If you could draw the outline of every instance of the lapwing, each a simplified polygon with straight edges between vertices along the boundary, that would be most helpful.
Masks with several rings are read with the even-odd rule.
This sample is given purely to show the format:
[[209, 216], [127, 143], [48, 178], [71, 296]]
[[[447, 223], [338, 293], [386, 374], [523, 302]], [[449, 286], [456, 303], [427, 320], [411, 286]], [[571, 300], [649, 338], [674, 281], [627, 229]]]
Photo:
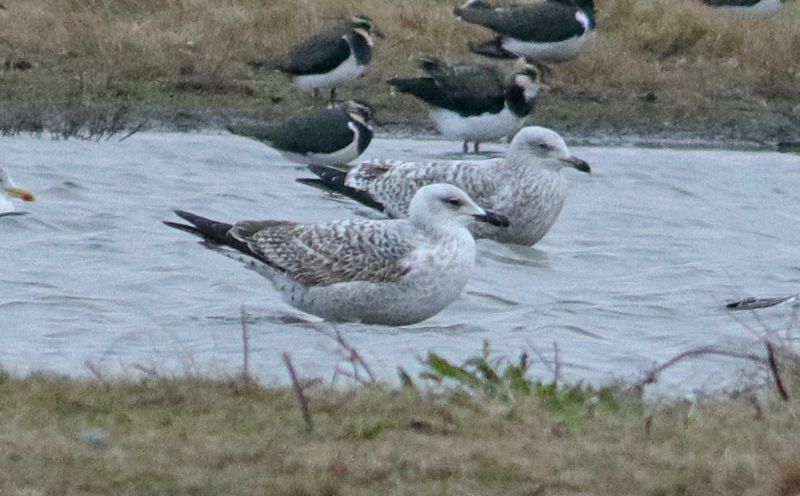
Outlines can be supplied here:
[[264, 126], [241, 125], [227, 127], [232, 133], [261, 141], [280, 152], [287, 160], [304, 164], [341, 165], [353, 161], [365, 151], [373, 136], [374, 110], [372, 106], [365, 102], [357, 100], [349, 100], [332, 107], [312, 110], [292, 117], [280, 123]]
[[423, 58], [420, 66], [427, 76], [412, 78], [399, 78], [390, 80], [389, 84], [398, 91], [413, 95], [432, 106], [431, 117], [440, 132], [445, 136], [463, 140], [463, 151], [467, 153], [469, 141], [474, 142], [474, 151], [479, 152], [479, 142], [494, 140], [507, 136], [511, 136], [521, 128], [525, 119], [534, 112], [541, 87], [538, 81], [539, 74], [533, 66], [522, 63], [507, 77], [498, 66], [468, 62], [449, 64], [435, 58]]
[[372, 58], [376, 36], [383, 37], [382, 33], [375, 26], [369, 17], [360, 15], [352, 17], [328, 30], [314, 35], [292, 48], [289, 54], [278, 61], [255, 61], [248, 63], [255, 67], [271, 67], [294, 77], [294, 85], [303, 91], [312, 91], [316, 97], [320, 89], [330, 89], [330, 102], [335, 101], [336, 87], [361, 77]]
[[388, 161], [382, 160], [361, 163], [348, 170], [316, 165], [308, 167], [319, 179], [306, 178], [298, 179], [300, 183], [343, 194], [367, 206], [381, 211], [391, 217], [403, 217], [407, 215], [411, 198], [420, 187], [434, 183], [448, 183], [457, 186], [487, 207], [508, 218], [510, 225], [501, 228], [473, 223], [469, 227], [475, 238], [485, 238], [505, 243], [531, 246], [543, 238], [555, 222], [564, 204], [568, 189], [566, 179], [560, 172], [566, 167], [590, 174], [590, 166], [583, 160], [571, 154], [563, 139], [555, 131], [540, 127], [526, 127], [519, 131], [512, 141], [504, 158], [481, 160]]
[[233, 224], [215, 221], [183, 211], [175, 213], [188, 223], [165, 222], [168, 226], [196, 235], [228, 256], [244, 261], [248, 267], [267, 277], [286, 302], [299, 309], [331, 321], [360, 322], [367, 324], [406, 325], [424, 320], [436, 314], [456, 299], [468, 281], [475, 262], [475, 242], [465, 225], [476, 221], [507, 227], [508, 219], [481, 208], [463, 190], [448, 184], [434, 184], [420, 188], [411, 200], [408, 219], [388, 220], [349, 219], [310, 224], [273, 220], [240, 222]]
[[746, 14], [763, 15], [772, 14], [780, 10], [784, 4], [784, 0], [701, 0], [706, 4], [713, 7], [719, 7], [732, 12]]
[[29, 190], [18, 187], [11, 178], [5, 169], [0, 166], [0, 216], [18, 215], [21, 213], [17, 212], [11, 198], [17, 198], [29, 202], [34, 201], [34, 196]]
[[480, 25], [496, 32], [496, 38], [485, 42], [470, 42], [469, 47], [474, 53], [497, 58], [523, 57], [537, 63], [554, 63], [563, 62], [574, 58], [590, 49], [594, 44], [596, 37], [595, 8], [593, 0], [547, 0], [535, 3], [494, 8], [482, 0], [470, 0], [462, 6], [455, 9], [456, 16], [469, 23]]

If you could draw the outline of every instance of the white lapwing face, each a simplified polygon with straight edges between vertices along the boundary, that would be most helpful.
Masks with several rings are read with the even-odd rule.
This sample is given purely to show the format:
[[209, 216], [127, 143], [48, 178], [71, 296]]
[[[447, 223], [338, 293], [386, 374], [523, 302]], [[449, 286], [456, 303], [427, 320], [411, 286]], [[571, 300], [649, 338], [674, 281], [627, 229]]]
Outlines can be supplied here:
[[589, 18], [586, 13], [581, 10], [577, 10], [575, 14], [575, 18], [584, 28], [584, 30], [588, 30], [591, 26], [591, 22]]
[[368, 127], [375, 122], [375, 112], [374, 107], [365, 102], [357, 100], [348, 100], [342, 104], [342, 107], [352, 119]]
[[538, 96], [542, 86], [536, 80], [526, 73], [517, 73], [514, 77], [514, 84], [519, 87], [522, 88], [525, 99], [528, 101], [532, 100]]
[[371, 47], [374, 43], [374, 38], [375, 36], [383, 38], [384, 34], [378, 29], [369, 17], [361, 15], [356, 15], [349, 18], [350, 23], [354, 31], [362, 35], [368, 42]]
[[374, 38], [371, 33], [364, 29], [360, 28], [356, 28], [352, 31], [356, 34], [364, 38], [370, 47], [374, 47], [375, 42]]

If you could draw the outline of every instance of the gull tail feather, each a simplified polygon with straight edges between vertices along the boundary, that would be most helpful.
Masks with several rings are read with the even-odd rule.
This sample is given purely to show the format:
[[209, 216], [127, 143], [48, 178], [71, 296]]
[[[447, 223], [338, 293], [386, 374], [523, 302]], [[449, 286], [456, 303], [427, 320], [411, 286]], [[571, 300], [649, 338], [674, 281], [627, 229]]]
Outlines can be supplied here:
[[320, 179], [304, 178], [297, 179], [297, 182], [331, 192], [339, 193], [360, 203], [370, 208], [383, 212], [386, 208], [383, 204], [373, 198], [368, 192], [348, 186], [345, 183], [347, 172], [333, 167], [311, 164], [309, 168], [311, 172], [317, 175]]

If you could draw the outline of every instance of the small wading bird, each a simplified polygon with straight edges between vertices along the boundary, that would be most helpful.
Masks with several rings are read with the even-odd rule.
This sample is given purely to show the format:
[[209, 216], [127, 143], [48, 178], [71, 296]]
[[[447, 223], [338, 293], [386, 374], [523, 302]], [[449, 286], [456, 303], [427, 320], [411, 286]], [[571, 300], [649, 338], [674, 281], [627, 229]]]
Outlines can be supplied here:
[[563, 206], [567, 192], [567, 184], [560, 171], [567, 166], [589, 174], [591, 167], [584, 161], [571, 155], [562, 138], [556, 132], [540, 127], [526, 127], [519, 131], [512, 141], [504, 159], [418, 162], [378, 161], [360, 164], [347, 171], [311, 164], [310, 169], [320, 179], [297, 179], [302, 183], [341, 193], [371, 207], [382, 211], [391, 217], [404, 217], [409, 211], [409, 202], [418, 189], [427, 184], [444, 182], [456, 185], [483, 205], [510, 219], [510, 226], [502, 229], [489, 225], [473, 223], [468, 227], [475, 237], [492, 239], [503, 243], [533, 245], [545, 235], [554, 223]]
[[593, 0], [550, 0], [534, 3], [495, 8], [481, 0], [471, 0], [454, 10], [455, 15], [467, 22], [485, 27], [498, 33], [494, 39], [484, 42], [471, 42], [468, 47], [475, 53], [491, 57], [502, 58], [523, 57], [536, 63], [563, 62], [574, 58], [587, 51], [594, 45], [596, 37], [595, 10]]
[[18, 187], [10, 177], [6, 170], [0, 167], [0, 216], [18, 215], [22, 213], [15, 211], [15, 207], [10, 198], [18, 198], [28, 202], [34, 201], [34, 196], [29, 190]]
[[427, 76], [412, 78], [396, 78], [389, 81], [390, 85], [400, 92], [410, 94], [432, 106], [431, 117], [442, 135], [463, 140], [463, 151], [467, 153], [469, 140], [474, 142], [474, 151], [478, 153], [480, 142], [494, 140], [515, 134], [522, 126], [525, 119], [534, 112], [541, 86], [538, 82], [538, 71], [532, 66], [520, 62], [511, 75], [506, 77], [498, 66], [468, 62], [450, 64], [435, 58], [422, 58], [420, 66]]
[[361, 155], [370, 143], [373, 136], [374, 108], [363, 101], [349, 100], [335, 107], [311, 110], [282, 122], [266, 126], [252, 126], [248, 125], [230, 126], [226, 128], [232, 133], [261, 141], [280, 152], [287, 160], [304, 164], [315, 163], [325, 165], [339, 165], [349, 163]]
[[387, 325], [408, 325], [424, 320], [436, 314], [456, 299], [469, 279], [475, 260], [475, 242], [465, 225], [474, 220], [507, 227], [508, 220], [476, 205], [467, 194], [452, 185], [436, 184], [420, 188], [411, 201], [408, 220], [344, 220], [313, 224], [301, 224], [283, 221], [246, 221], [230, 224], [214, 221], [186, 212], [175, 213], [190, 224], [164, 222], [169, 226], [201, 237], [210, 245], [226, 250], [236, 258], [245, 255], [251, 268], [268, 278], [287, 303], [301, 310], [332, 321], [349, 321]]
[[784, 3], [784, 0], [701, 0], [706, 4], [713, 7], [719, 7], [725, 10], [738, 13], [746, 14], [763, 15], [772, 14], [780, 10]]
[[316, 34], [292, 48], [291, 52], [280, 61], [252, 61], [247, 64], [256, 67], [273, 68], [294, 77], [294, 85], [303, 91], [312, 91], [316, 99], [319, 89], [330, 89], [330, 102], [335, 101], [337, 87], [360, 77], [372, 59], [376, 36], [383, 37], [382, 33], [374, 25], [368, 16], [356, 15], [326, 31]]

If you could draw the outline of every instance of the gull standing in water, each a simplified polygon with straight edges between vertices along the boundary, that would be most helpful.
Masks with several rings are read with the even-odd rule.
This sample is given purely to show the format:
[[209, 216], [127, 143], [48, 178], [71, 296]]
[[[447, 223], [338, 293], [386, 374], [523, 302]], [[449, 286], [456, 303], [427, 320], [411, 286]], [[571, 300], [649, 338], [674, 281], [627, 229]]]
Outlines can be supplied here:
[[563, 139], [555, 131], [540, 127], [526, 127], [519, 131], [511, 143], [504, 159], [415, 162], [391, 161], [373, 161], [360, 164], [347, 171], [331, 167], [311, 165], [310, 169], [320, 179], [298, 179], [299, 182], [344, 194], [368, 206], [382, 211], [391, 217], [402, 217], [407, 214], [411, 198], [419, 188], [427, 184], [444, 182], [456, 185], [480, 203], [507, 217], [512, 225], [502, 229], [495, 226], [473, 223], [469, 227], [475, 238], [489, 238], [503, 243], [533, 245], [550, 230], [561, 210], [567, 194], [567, 183], [560, 171], [567, 166], [589, 174], [590, 166], [583, 160], [571, 155]]
[[18, 187], [9, 176], [6, 170], [0, 167], [0, 216], [19, 215], [21, 212], [16, 212], [15, 207], [10, 198], [18, 198], [28, 202], [34, 201], [34, 196], [29, 190]]
[[301, 310], [332, 321], [349, 321], [386, 325], [406, 325], [419, 322], [436, 314], [456, 299], [469, 279], [475, 260], [475, 242], [465, 224], [476, 221], [507, 227], [508, 220], [475, 204], [466, 193], [452, 185], [434, 184], [420, 188], [410, 202], [408, 218], [399, 220], [344, 220], [313, 224], [301, 224], [284, 221], [246, 221], [230, 224], [214, 221], [181, 210], [175, 213], [190, 224], [164, 222], [169, 226], [194, 234], [237, 258], [243, 254], [249, 258], [250, 267], [268, 278], [287, 303]]

